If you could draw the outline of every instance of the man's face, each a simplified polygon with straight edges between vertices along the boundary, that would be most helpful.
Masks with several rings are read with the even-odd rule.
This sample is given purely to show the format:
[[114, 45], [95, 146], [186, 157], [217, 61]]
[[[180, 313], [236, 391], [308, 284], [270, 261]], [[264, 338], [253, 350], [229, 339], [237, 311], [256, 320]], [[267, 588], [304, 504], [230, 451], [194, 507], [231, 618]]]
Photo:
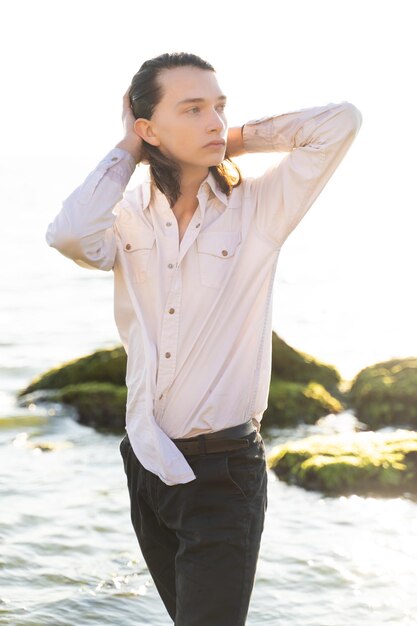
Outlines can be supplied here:
[[[207, 167], [221, 163], [225, 157], [226, 145], [204, 147], [211, 141], [221, 139], [227, 140], [227, 124], [226, 115], [224, 110], [226, 105], [224, 95], [218, 84], [215, 72], [188, 66], [162, 70], [158, 79], [162, 87], [164, 95], [154, 112], [150, 125], [154, 135], [155, 143], [163, 154], [178, 161], [180, 165]], [[203, 98], [198, 102], [180, 102], [192, 98]]]

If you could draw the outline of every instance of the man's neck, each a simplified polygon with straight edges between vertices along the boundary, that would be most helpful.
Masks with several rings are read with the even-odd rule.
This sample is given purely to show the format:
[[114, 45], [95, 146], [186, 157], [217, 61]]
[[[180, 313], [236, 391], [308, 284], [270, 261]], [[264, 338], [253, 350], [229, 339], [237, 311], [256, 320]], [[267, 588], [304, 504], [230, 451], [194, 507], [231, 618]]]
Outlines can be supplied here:
[[191, 201], [195, 199], [202, 182], [206, 179], [209, 173], [209, 168], [200, 168], [197, 170], [195, 169], [191, 171], [183, 171], [182, 174], [180, 187], [181, 195], [181, 199], [186, 202]]

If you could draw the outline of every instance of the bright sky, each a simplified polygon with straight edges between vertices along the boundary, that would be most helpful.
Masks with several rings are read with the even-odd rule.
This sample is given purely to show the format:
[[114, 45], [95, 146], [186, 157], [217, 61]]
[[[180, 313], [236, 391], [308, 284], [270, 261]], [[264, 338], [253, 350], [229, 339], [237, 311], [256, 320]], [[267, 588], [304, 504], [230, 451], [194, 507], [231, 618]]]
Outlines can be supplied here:
[[2, 76], [1, 154], [54, 154], [99, 154], [120, 138], [121, 96], [144, 60], [166, 51], [192, 51], [212, 63], [229, 98], [229, 126], [270, 113], [280, 113], [294, 108], [348, 99], [363, 111], [365, 126], [361, 140], [371, 159], [400, 150], [402, 158], [409, 144], [410, 128], [416, 126], [410, 117], [416, 109], [415, 70], [416, 55], [414, 5], [411, 1], [308, 1], [288, 2], [257, 0], [249, 11], [243, 2], [218, 0], [202, 3], [179, 0], [174, 2], [121, 0], [74, 0], [70, 2], [14, 0], [3, 7], [0, 29]]
[[[417, 211], [415, 185], [417, 163], [415, 158], [417, 95], [415, 84], [417, 51], [413, 1], [324, 0], [289, 2], [258, 0], [250, 5], [234, 0], [188, 1], [74, 0], [70, 2], [41, 0], [14, 0], [3, 7], [0, 34], [2, 92], [0, 124], [0, 155], [57, 155], [91, 157], [91, 168], [122, 138], [121, 98], [143, 61], [166, 51], [189, 51], [202, 56], [216, 68], [220, 86], [228, 96], [227, 114], [230, 127], [267, 115], [346, 100], [355, 104], [363, 114], [362, 130], [329, 184], [292, 237], [281, 263], [282, 267], [306, 247], [312, 258], [328, 255], [327, 268], [334, 258], [337, 267], [357, 273], [350, 286], [349, 297], [358, 297], [358, 308], [370, 296], [379, 298], [373, 317], [387, 303], [394, 315], [396, 307], [407, 315], [402, 325], [413, 338], [411, 351], [417, 352], [415, 287]], [[279, 160], [280, 155], [247, 155], [236, 159], [245, 174], [260, 174], [269, 163]], [[291, 265], [292, 278], [302, 271], [304, 280], [313, 264]]]

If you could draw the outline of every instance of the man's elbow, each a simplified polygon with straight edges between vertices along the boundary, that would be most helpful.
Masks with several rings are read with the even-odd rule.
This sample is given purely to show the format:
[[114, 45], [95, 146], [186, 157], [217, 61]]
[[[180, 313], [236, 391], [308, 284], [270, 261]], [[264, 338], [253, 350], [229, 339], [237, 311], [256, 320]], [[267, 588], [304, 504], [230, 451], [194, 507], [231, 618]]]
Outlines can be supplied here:
[[113, 251], [108, 250], [102, 245], [97, 245], [97, 243], [89, 242], [82, 245], [80, 239], [72, 236], [67, 232], [57, 233], [51, 224], [46, 231], [45, 238], [48, 245], [58, 250], [64, 256], [72, 260], [82, 267], [107, 271], [113, 269], [114, 263], [115, 250]]
[[345, 122], [346, 128], [349, 134], [356, 135], [360, 129], [362, 124], [362, 114], [360, 110], [353, 104], [349, 102], [344, 102], [344, 112]]
[[79, 254], [79, 252], [76, 240], [67, 233], [60, 232], [56, 230], [52, 222], [48, 227], [45, 236], [46, 241], [49, 246], [56, 249], [65, 256], [69, 258], [76, 258]]

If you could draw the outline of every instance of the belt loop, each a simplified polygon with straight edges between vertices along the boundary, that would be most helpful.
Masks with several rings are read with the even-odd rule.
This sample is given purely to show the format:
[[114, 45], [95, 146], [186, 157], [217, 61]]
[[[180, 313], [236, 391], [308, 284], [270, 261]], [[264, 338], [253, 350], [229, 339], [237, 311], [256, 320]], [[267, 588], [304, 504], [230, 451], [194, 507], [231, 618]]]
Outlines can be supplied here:
[[204, 454], [206, 455], [207, 453], [206, 442], [204, 434], [202, 434], [197, 436], [199, 443], [199, 448], [202, 449], [203, 453]]

